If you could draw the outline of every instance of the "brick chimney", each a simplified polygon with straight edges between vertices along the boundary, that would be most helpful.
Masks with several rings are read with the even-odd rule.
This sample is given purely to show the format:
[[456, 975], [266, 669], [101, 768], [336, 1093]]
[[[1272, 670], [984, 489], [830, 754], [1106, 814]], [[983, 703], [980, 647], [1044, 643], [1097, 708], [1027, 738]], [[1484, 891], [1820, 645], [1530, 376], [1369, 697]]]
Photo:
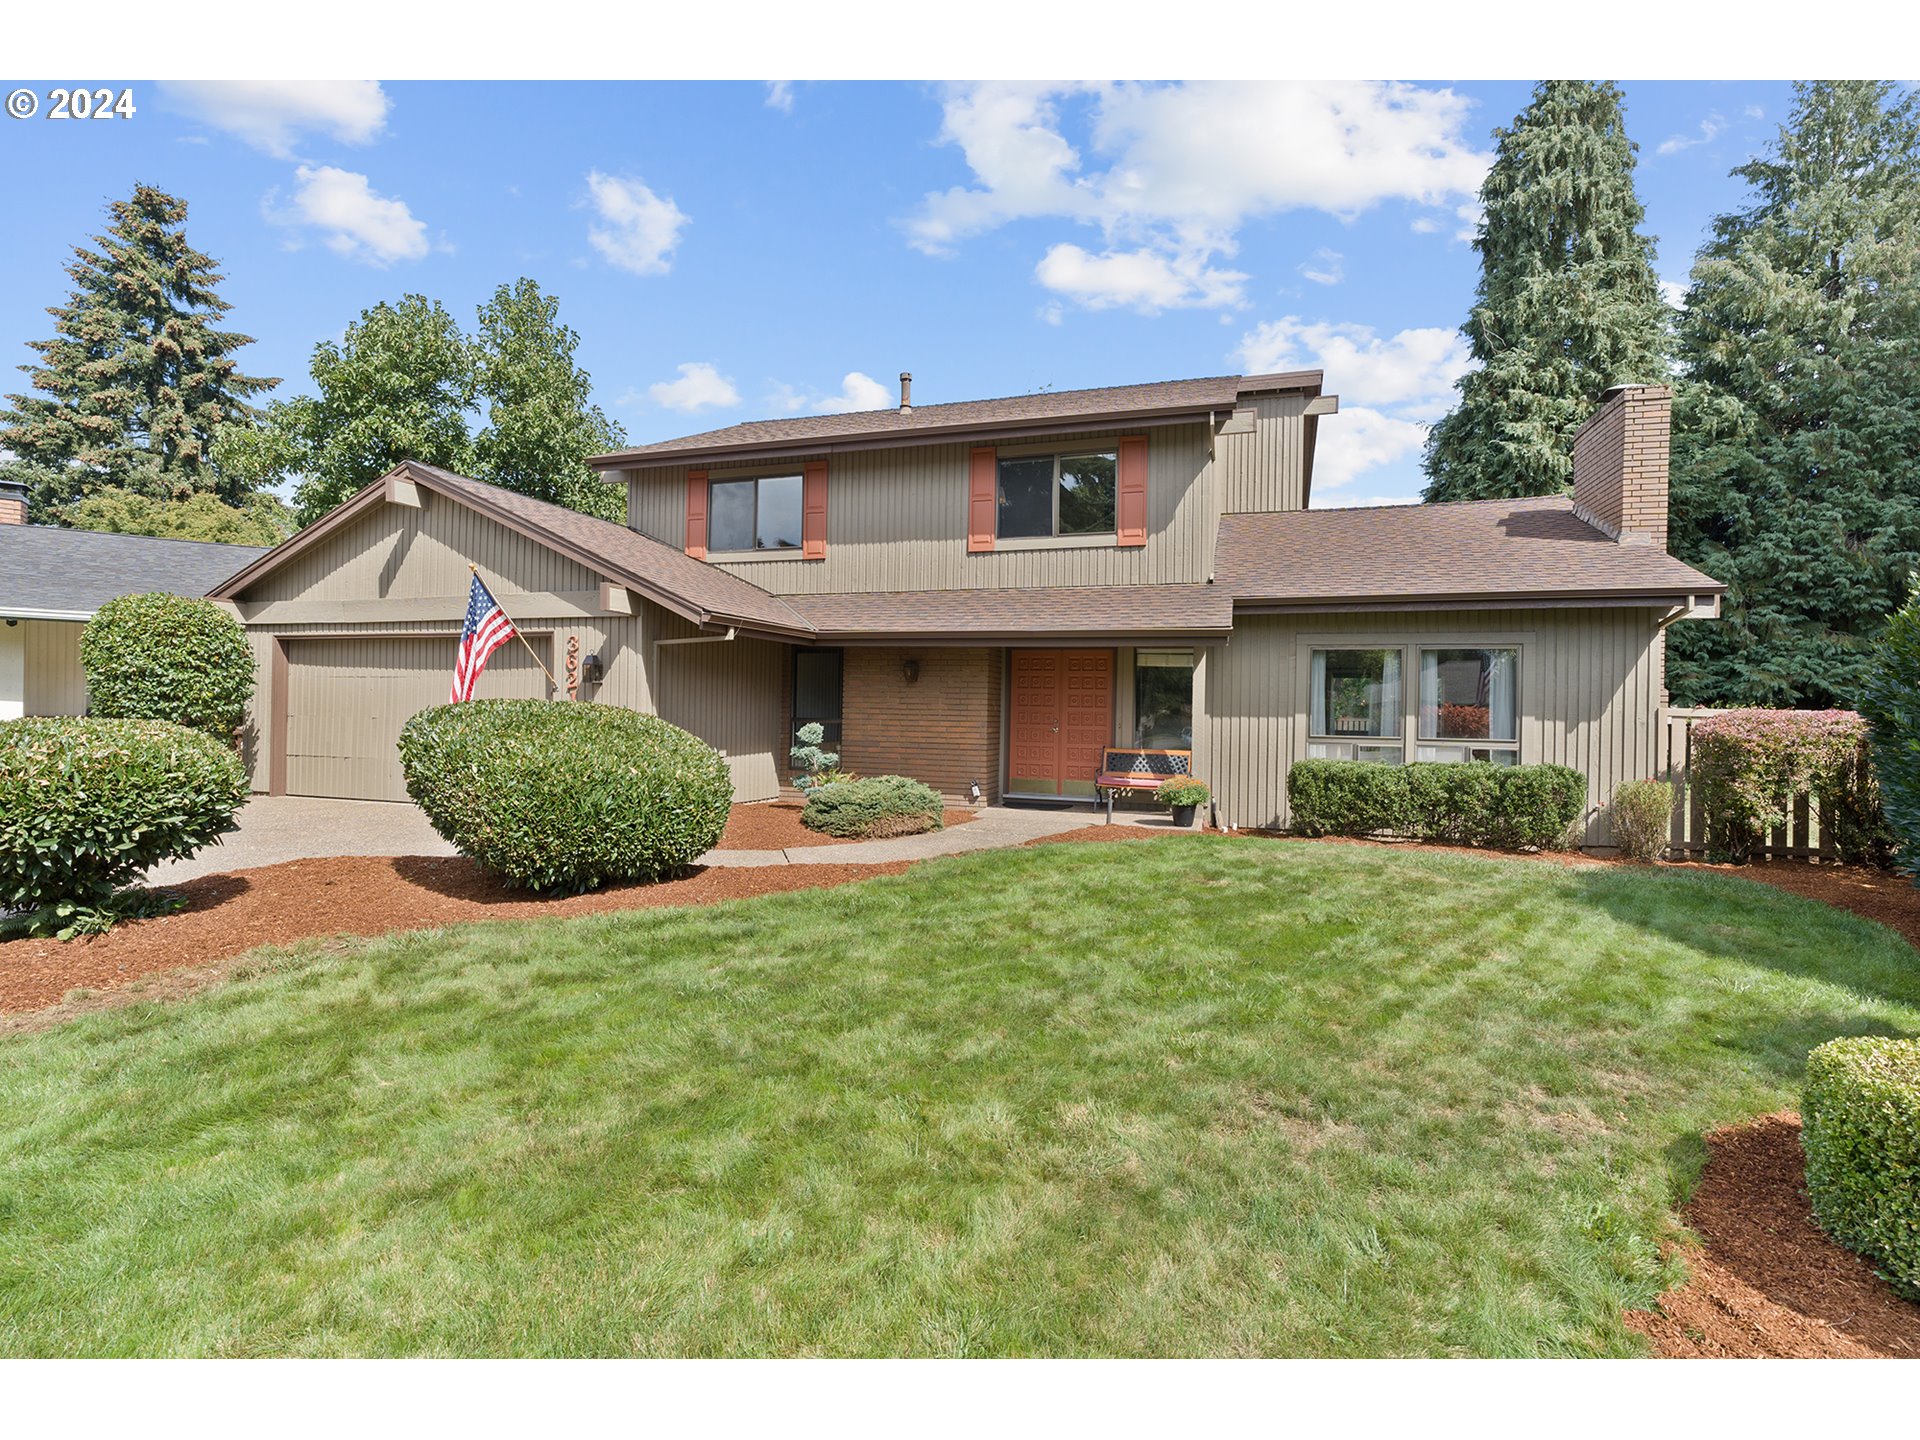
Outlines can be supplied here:
[[0, 480], [0, 524], [24, 525], [27, 521], [28, 491], [23, 481]]
[[1671, 387], [1660, 383], [1615, 386], [1603, 394], [1601, 405], [1576, 434], [1573, 447], [1574, 513], [1622, 544], [1644, 544], [1666, 549], [1668, 534], [1668, 488]]

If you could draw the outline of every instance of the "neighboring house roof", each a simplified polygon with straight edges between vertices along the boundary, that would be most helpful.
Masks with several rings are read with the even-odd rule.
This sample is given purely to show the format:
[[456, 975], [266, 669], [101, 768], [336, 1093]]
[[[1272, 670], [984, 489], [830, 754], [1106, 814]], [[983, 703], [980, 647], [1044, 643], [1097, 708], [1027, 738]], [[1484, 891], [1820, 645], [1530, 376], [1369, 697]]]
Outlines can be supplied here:
[[212, 593], [231, 599], [287, 559], [329, 535], [384, 498], [388, 480], [405, 479], [453, 499], [700, 624], [732, 625], [805, 638], [811, 629], [783, 600], [742, 579], [623, 526], [422, 463], [408, 461], [218, 586]]
[[165, 592], [198, 597], [207, 594], [223, 577], [268, 552], [256, 547], [68, 529], [48, 526], [0, 524], [0, 615], [16, 618], [88, 619], [108, 600], [132, 593]]
[[1080, 427], [1105, 420], [1124, 425], [1232, 409], [1242, 396], [1283, 391], [1319, 392], [1323, 376], [1318, 370], [1254, 376], [1231, 375], [1067, 391], [891, 409], [761, 420], [618, 451], [588, 460], [594, 468], [613, 469], [773, 450], [830, 450], [918, 440], [957, 439], [970, 434], [1043, 429], [1065, 423]]
[[867, 593], [828, 593], [786, 597], [795, 610], [815, 627], [823, 644], [842, 639], [954, 639], [981, 642], [1027, 638], [1070, 639], [1077, 635], [1109, 644], [1120, 638], [1160, 640], [1226, 637], [1232, 625], [1232, 599], [1217, 586], [1193, 583], [1131, 586], [1044, 587]]
[[1231, 515], [1221, 519], [1215, 569], [1217, 583], [1241, 610], [1356, 608], [1418, 604], [1651, 603], [1720, 594], [1727, 587], [1649, 544], [1619, 544], [1574, 515], [1570, 497], [1541, 498]]

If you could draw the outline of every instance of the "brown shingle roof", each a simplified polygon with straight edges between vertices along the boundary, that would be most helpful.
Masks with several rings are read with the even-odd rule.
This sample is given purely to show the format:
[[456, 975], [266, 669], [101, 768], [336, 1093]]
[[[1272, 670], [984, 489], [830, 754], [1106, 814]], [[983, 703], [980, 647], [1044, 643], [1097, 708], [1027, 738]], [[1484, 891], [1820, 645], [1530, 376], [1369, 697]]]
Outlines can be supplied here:
[[816, 627], [822, 640], [868, 638], [1005, 638], [1085, 636], [1183, 637], [1228, 634], [1232, 624], [1231, 599], [1217, 586], [1197, 583], [1130, 586], [1095, 586], [819, 594], [787, 597], [796, 610]]
[[1148, 415], [1232, 408], [1241, 393], [1294, 389], [1318, 392], [1322, 372], [1305, 371], [1261, 376], [1219, 376], [918, 406], [905, 413], [892, 409], [760, 420], [631, 448], [592, 459], [588, 464], [607, 469], [641, 462], [664, 463], [725, 453], [879, 440], [922, 434], [931, 438], [992, 429], [1027, 428], [1052, 422], [1111, 418], [1117, 422]]
[[1668, 598], [1721, 593], [1725, 586], [1653, 546], [1618, 544], [1574, 515], [1570, 498], [1549, 498], [1231, 515], [1221, 520], [1216, 559], [1216, 582], [1242, 607], [1262, 605], [1284, 608], [1371, 601], [1385, 603], [1599, 599], [1622, 600], [1645, 595], [1651, 604]]

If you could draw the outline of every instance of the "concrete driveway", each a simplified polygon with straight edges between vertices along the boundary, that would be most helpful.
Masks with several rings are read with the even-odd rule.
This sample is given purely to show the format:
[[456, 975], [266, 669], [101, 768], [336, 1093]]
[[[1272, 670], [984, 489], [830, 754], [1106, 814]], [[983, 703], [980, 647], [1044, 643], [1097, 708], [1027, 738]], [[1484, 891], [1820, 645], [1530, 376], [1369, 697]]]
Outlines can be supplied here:
[[457, 852], [434, 832], [423, 814], [414, 804], [305, 797], [256, 795], [239, 813], [239, 829], [188, 860], [163, 863], [148, 874], [148, 883], [174, 883], [207, 874], [264, 866], [297, 859], [331, 856], [449, 856]]
[[[239, 829], [189, 860], [164, 863], [147, 874], [147, 883], [176, 883], [203, 875], [326, 856], [450, 856], [457, 852], [435, 833], [420, 810], [410, 803], [255, 795], [238, 815]], [[1103, 816], [1087, 810], [1052, 811], [988, 807], [970, 824], [926, 834], [840, 846], [778, 850], [716, 851], [701, 859], [709, 865], [741, 866], [880, 863], [1018, 845], [1039, 837], [1101, 823]], [[1121, 823], [1151, 826], [1179, 834], [1164, 813], [1127, 815]]]

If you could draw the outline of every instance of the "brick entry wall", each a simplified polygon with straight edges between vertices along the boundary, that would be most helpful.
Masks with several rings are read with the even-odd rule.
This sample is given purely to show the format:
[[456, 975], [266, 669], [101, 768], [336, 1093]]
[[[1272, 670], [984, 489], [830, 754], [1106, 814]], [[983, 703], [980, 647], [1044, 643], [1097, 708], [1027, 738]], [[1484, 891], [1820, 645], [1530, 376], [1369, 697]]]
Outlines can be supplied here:
[[[991, 649], [925, 648], [849, 648], [844, 651], [842, 765], [860, 775], [901, 774], [916, 778], [942, 792], [950, 802], [966, 804], [969, 782], [978, 781], [986, 803], [998, 803], [1003, 782], [1002, 733], [1003, 652]], [[919, 662], [918, 680], [908, 684], [902, 667], [908, 659]]]

